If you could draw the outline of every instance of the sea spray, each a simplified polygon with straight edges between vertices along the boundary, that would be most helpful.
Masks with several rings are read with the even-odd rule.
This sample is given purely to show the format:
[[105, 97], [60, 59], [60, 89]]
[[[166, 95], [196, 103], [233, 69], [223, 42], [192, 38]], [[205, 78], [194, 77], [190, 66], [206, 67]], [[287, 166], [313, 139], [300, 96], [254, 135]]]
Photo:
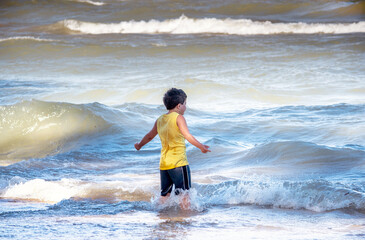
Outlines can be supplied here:
[[331, 182], [327, 180], [318, 179], [300, 180], [282, 180], [258, 175], [256, 176], [247, 176], [240, 180], [231, 180], [210, 184], [194, 183], [192, 188], [189, 192], [184, 192], [180, 195], [171, 194], [171, 196], [165, 199], [160, 198], [158, 189], [155, 182], [150, 186], [130, 187], [128, 183], [119, 181], [93, 182], [89, 182], [72, 179], [63, 179], [59, 181], [46, 181], [42, 179], [36, 179], [13, 185], [8, 186], [5, 191], [1, 194], [1, 198], [54, 203], [69, 199], [98, 199], [112, 202], [127, 201], [139, 201], [150, 202], [156, 208], [161, 210], [168, 208], [180, 208], [184, 197], [188, 196], [190, 203], [190, 209], [196, 211], [202, 211], [212, 206], [246, 204], [264, 206], [271, 206], [286, 209], [305, 209], [318, 212], [347, 208], [361, 211], [365, 211], [365, 195], [362, 183], [350, 184]]
[[210, 205], [231, 204], [250, 204], [264, 206], [270, 206], [287, 209], [305, 209], [318, 212], [347, 208], [351, 208], [364, 211], [365, 207], [365, 194], [354, 186], [337, 183], [333, 183], [325, 180], [304, 180], [300, 181], [290, 180], [278, 180], [263, 176], [254, 178], [250, 177], [246, 180], [236, 180], [228, 181], [216, 184], [199, 184], [196, 188], [202, 200]]

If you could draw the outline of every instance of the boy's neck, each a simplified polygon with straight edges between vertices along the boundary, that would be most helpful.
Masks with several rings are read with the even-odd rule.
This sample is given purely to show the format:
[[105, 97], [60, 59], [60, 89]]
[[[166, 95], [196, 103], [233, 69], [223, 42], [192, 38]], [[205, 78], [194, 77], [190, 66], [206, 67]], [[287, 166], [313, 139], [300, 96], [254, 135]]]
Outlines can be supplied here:
[[175, 112], [179, 114], [180, 114], [177, 110], [173, 109], [171, 110], [169, 110], [167, 114], [169, 114], [173, 112]]

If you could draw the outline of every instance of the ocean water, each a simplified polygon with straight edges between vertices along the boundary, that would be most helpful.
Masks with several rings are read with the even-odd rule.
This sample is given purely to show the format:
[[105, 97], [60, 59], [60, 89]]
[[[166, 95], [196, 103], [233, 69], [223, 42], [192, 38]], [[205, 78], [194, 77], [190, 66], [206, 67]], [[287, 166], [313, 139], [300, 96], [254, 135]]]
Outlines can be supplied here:
[[[0, 7], [0, 239], [363, 239], [365, 234], [365, 1], [293, 0], [202, 1], [182, 0], [177, 1], [157, 0], [2, 0]], [[162, 103], [163, 92], [172, 87], [182, 88], [188, 95], [185, 117], [192, 134], [202, 142], [210, 146], [211, 153], [203, 154], [187, 142], [187, 153], [192, 173], [192, 188], [189, 193], [191, 210], [183, 210], [178, 206], [182, 196], [173, 196], [164, 204], [159, 202], [159, 165], [160, 143], [158, 137], [137, 152], [133, 145], [151, 129], [157, 117], [166, 112]]]

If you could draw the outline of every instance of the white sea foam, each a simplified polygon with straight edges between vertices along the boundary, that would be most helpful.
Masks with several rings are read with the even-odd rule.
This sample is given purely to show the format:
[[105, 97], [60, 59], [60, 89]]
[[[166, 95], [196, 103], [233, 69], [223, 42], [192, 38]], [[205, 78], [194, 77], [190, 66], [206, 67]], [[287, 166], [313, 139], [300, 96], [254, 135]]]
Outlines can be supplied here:
[[88, 0], [69, 0], [71, 1], [83, 3], [92, 4], [90, 5], [101, 6], [106, 4], [104, 2], [100, 2]]
[[[365, 194], [342, 184], [336, 184], [323, 180], [293, 181], [278, 181], [268, 178], [259, 177], [259, 178], [244, 181], [240, 180], [225, 181], [217, 184], [194, 184], [190, 192], [191, 208], [200, 211], [204, 210], [207, 206], [225, 204], [246, 204], [272, 206], [280, 208], [299, 209], [306, 209], [318, 212], [346, 208], [365, 209]], [[144, 185], [142, 181], [131, 185], [128, 181], [87, 182], [75, 179], [62, 179], [58, 181], [48, 181], [41, 179], [34, 179], [26, 182], [8, 186], [3, 192], [0, 197], [6, 199], [12, 199], [27, 200], [51, 203], [56, 203], [71, 198], [106, 199], [117, 202], [122, 200], [151, 202], [155, 207], [160, 209], [174, 207], [179, 205], [182, 196], [173, 196], [161, 205], [156, 184], [150, 183]]]
[[58, 202], [64, 199], [68, 199], [74, 196], [79, 192], [83, 190], [78, 185], [79, 181], [76, 180], [64, 179], [58, 182], [54, 182], [46, 181], [42, 179], [35, 179], [27, 182], [18, 184], [13, 186], [6, 190], [2, 197], [5, 198], [22, 199], [27, 200], [31, 200], [45, 202]]
[[270, 206], [281, 208], [298, 209], [305, 209], [317, 212], [346, 208], [365, 209], [365, 194], [360, 191], [350, 189], [350, 187], [340, 184], [336, 184], [323, 180], [291, 181], [281, 181], [270, 179], [258, 178], [247, 181], [228, 181], [216, 184], [201, 185], [197, 186], [202, 194], [202, 202], [210, 204], [248, 204]]
[[12, 37], [0, 39], [0, 42], [2, 42], [16, 40], [30, 40], [42, 42], [50, 42], [57, 41], [59, 40], [48, 39], [44, 39], [31, 36], [20, 36], [16, 37]]
[[106, 199], [112, 201], [128, 200], [131, 201], [149, 201], [152, 195], [151, 190], [140, 187], [121, 181], [91, 182], [87, 182], [76, 179], [62, 179], [58, 181], [48, 181], [41, 179], [35, 179], [12, 185], [3, 190], [0, 196], [1, 198], [8, 199], [27, 200], [50, 203], [55, 203], [72, 198]]
[[88, 34], [106, 34], [111, 33], [134, 34], [202, 34], [202, 33], [243, 35], [296, 34], [342, 34], [360, 32], [365, 32], [365, 22], [349, 23], [273, 23], [269, 21], [261, 22], [248, 19], [223, 19], [209, 18], [197, 19], [189, 18], [184, 15], [177, 19], [172, 19], [161, 21], [156, 20], [142, 21], [123, 21], [119, 23], [97, 23], [85, 22], [74, 20], [66, 20], [62, 21], [63, 25], [70, 30]]

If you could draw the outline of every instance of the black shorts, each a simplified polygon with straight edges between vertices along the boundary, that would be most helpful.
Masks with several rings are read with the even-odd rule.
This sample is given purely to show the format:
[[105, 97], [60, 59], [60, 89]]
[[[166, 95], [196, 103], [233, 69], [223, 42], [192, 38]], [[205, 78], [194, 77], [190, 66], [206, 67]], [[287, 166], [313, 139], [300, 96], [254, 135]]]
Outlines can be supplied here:
[[173, 185], [175, 185], [175, 194], [177, 195], [180, 193], [181, 189], [186, 190], [190, 189], [191, 185], [191, 178], [189, 165], [185, 165], [187, 166], [178, 167], [173, 169], [167, 170], [160, 170], [161, 188], [161, 196], [165, 196], [169, 193], [171, 193]]

